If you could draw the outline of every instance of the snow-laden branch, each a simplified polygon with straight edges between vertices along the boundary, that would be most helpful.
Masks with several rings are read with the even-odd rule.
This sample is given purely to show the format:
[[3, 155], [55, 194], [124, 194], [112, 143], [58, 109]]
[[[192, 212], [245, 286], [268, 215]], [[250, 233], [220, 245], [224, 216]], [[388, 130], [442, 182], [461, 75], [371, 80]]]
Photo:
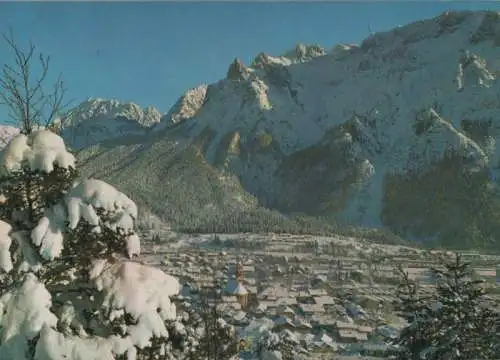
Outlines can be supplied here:
[[13, 267], [12, 261], [9, 250], [11, 245], [12, 241], [10, 234], [12, 227], [7, 223], [3, 221], [0, 221], [0, 269], [6, 272], [10, 272]]
[[11, 172], [21, 169], [23, 165], [28, 165], [30, 169], [34, 171], [38, 170], [50, 173], [56, 165], [62, 168], [75, 167], [75, 159], [73, 155], [67, 151], [64, 142], [61, 137], [49, 130], [42, 130], [34, 132], [27, 136], [22, 134], [15, 137], [11, 140], [4, 150], [2, 162], [7, 171]]
[[34, 360], [49, 360], [60, 359], [83, 360], [115, 360], [113, 342], [108, 339], [100, 337], [83, 338], [76, 336], [66, 336], [49, 326], [44, 326], [40, 333], [40, 337], [36, 345], [35, 356]]
[[[52, 260], [60, 256], [64, 246], [63, 233], [68, 223], [68, 229], [75, 230], [82, 219], [92, 226], [94, 226], [93, 231], [97, 233], [101, 232], [101, 225], [116, 232], [119, 228], [127, 234], [125, 246], [129, 257], [140, 254], [140, 241], [134, 230], [134, 222], [137, 217], [137, 207], [132, 200], [112, 186], [100, 180], [92, 179], [86, 179], [75, 185], [68, 193], [61, 204], [58, 204], [47, 210], [31, 233], [31, 237], [34, 244], [39, 247], [41, 256], [47, 260]], [[98, 209], [103, 210], [110, 215], [104, 222], [98, 215]]]
[[165, 326], [165, 321], [176, 319], [176, 309], [174, 304], [170, 302], [170, 297], [179, 293], [180, 285], [177, 279], [157, 269], [134, 262], [110, 263], [106, 260], [96, 260], [90, 273], [90, 279], [94, 281], [98, 290], [104, 293], [103, 308], [111, 312], [111, 321], [113, 316], [120, 316], [122, 310], [130, 315], [138, 322], [134, 325], [129, 326], [127, 330], [131, 343], [141, 348], [149, 345], [151, 336], [168, 338], [168, 332]]
[[36, 337], [44, 325], [55, 327], [57, 324], [57, 317], [50, 311], [51, 303], [51, 296], [43, 284], [39, 282], [35, 275], [29, 273], [25, 275], [22, 285], [12, 291], [5, 294], [0, 298], [0, 342], [2, 345], [0, 348], [0, 359], [17, 359], [21, 360], [25, 359], [28, 351], [28, 341]]
[[19, 47], [11, 29], [8, 34], [2, 34], [3, 39], [13, 56], [13, 62], [9, 64], [4, 64], [0, 71], [0, 103], [7, 106], [9, 119], [20, 127], [23, 133], [28, 134], [40, 127], [54, 124], [53, 120], [55, 116], [63, 110], [68, 104], [63, 103], [66, 92], [61, 74], [57, 77], [56, 81], [52, 84], [51, 89], [47, 89], [46, 85], [50, 64], [50, 57], [41, 53], [36, 54], [35, 47], [31, 42], [26, 50]]

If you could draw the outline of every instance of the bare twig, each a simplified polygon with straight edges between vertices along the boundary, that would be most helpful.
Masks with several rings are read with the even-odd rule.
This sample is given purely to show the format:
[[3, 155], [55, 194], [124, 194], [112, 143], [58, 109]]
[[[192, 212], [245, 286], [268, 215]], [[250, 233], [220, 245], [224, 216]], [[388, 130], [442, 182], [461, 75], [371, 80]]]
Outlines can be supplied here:
[[50, 57], [39, 53], [38, 58], [40, 69], [38, 74], [34, 74], [33, 64], [36, 56], [36, 48], [31, 42], [26, 50], [21, 49], [16, 42], [11, 28], [7, 34], [2, 34], [3, 39], [13, 54], [13, 65], [3, 64], [0, 76], [0, 104], [7, 105], [9, 120], [20, 127], [22, 133], [27, 134], [40, 127], [47, 127], [56, 130], [60, 130], [63, 124], [56, 124], [57, 128], [53, 126], [54, 120], [69, 104], [64, 102], [66, 91], [61, 75], [58, 76], [50, 91], [45, 90], [45, 85], [50, 66]]

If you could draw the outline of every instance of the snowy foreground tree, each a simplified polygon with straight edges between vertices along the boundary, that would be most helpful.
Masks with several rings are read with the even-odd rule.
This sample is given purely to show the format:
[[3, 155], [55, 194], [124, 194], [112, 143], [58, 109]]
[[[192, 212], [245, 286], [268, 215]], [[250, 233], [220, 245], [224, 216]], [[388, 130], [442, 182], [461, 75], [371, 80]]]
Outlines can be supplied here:
[[256, 358], [260, 360], [303, 360], [307, 359], [307, 352], [301, 345], [299, 340], [296, 335], [288, 330], [285, 330], [280, 333], [269, 331], [264, 332], [258, 339], [257, 343], [254, 350]]
[[75, 158], [68, 152], [62, 139], [51, 131], [42, 130], [15, 137], [3, 151], [2, 160], [5, 175], [0, 180], [0, 359], [13, 360], [110, 359], [168, 359], [172, 357], [168, 329], [176, 329], [176, 310], [169, 298], [179, 292], [179, 281], [157, 269], [143, 265], [132, 259], [140, 250], [139, 239], [133, 229], [138, 210], [132, 200], [107, 183], [94, 179], [76, 181]]
[[444, 264], [444, 269], [431, 269], [437, 283], [435, 292], [425, 297], [420, 294], [417, 284], [409, 279], [407, 274], [400, 269], [403, 279], [398, 298], [398, 305], [401, 315], [407, 319], [409, 324], [401, 333], [396, 342], [400, 347], [400, 360], [475, 360], [500, 359], [500, 315], [494, 310], [494, 304], [487, 298], [483, 281], [473, 279], [470, 264], [463, 262], [458, 254], [454, 262]]
[[191, 350], [187, 358], [191, 360], [207, 359], [208, 360], [227, 360], [234, 359], [238, 353], [238, 340], [236, 332], [233, 326], [224, 321], [221, 307], [224, 304], [221, 297], [221, 293], [215, 286], [207, 289], [201, 289], [196, 305], [196, 312], [191, 312], [189, 325], [188, 327], [199, 331], [199, 336], [196, 337], [197, 341], [197, 345], [195, 349]]
[[178, 355], [178, 359], [193, 360], [233, 360], [238, 359], [238, 342], [235, 327], [223, 320], [222, 315], [215, 304], [209, 304], [211, 299], [207, 299], [205, 294], [201, 293], [198, 300], [181, 312], [179, 319], [175, 324], [170, 331], [171, 338], [175, 348], [182, 350]]

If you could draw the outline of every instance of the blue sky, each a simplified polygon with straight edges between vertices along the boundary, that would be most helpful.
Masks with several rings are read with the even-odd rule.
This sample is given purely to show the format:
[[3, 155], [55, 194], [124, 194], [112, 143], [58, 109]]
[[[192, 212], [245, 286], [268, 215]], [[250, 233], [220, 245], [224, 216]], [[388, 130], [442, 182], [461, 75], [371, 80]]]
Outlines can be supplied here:
[[[470, 2], [387, 2], [291, 2], [262, 2], [176, 3], [168, 2], [116, 3], [0, 2], [0, 31], [7, 31], [9, 26], [13, 28], [16, 37], [23, 46], [31, 39], [37, 48], [53, 58], [51, 69], [54, 76], [62, 71], [68, 90], [68, 98], [73, 99], [75, 105], [89, 97], [114, 98], [121, 101], [133, 101], [142, 106], [152, 105], [165, 113], [185, 90], [200, 84], [214, 82], [225, 76], [228, 66], [236, 56], [248, 64], [261, 51], [277, 55], [294, 47], [297, 42], [317, 43], [329, 49], [340, 42], [360, 42], [369, 35], [369, 29], [375, 32], [382, 31], [417, 20], [435, 16], [447, 10], [468, 9], [472, 10], [491, 9], [500, 11], [500, 3]], [[0, 63], [9, 62], [12, 58], [2, 42], [0, 46]], [[6, 118], [6, 110], [0, 106], [0, 123]]]

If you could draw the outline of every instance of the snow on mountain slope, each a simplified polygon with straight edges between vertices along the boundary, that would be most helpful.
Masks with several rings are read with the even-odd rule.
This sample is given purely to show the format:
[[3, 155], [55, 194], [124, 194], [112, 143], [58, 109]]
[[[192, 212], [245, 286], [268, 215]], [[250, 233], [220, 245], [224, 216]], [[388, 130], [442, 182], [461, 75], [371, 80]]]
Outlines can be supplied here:
[[116, 138], [131, 135], [144, 135], [149, 128], [160, 122], [161, 114], [154, 107], [148, 107], [144, 109], [133, 103], [121, 103], [115, 100], [89, 99], [70, 111], [67, 115], [65, 121], [65, 127], [62, 134], [66, 141], [69, 142], [74, 149], [81, 149], [98, 143], [107, 139]]
[[317, 45], [297, 44], [294, 50], [288, 52], [283, 56], [289, 59], [293, 62], [305, 62], [310, 60], [316, 57], [321, 56], [326, 54], [326, 50], [321, 47], [322, 46]]
[[[255, 199], [264, 205], [288, 213], [300, 212], [350, 224], [388, 227], [404, 235], [419, 238], [448, 235], [454, 239], [462, 233], [471, 238], [494, 238], [493, 234], [500, 232], [500, 201], [495, 187], [500, 174], [500, 124], [497, 119], [500, 108], [500, 59], [500, 14], [491, 12], [447, 12], [435, 18], [416, 22], [387, 32], [374, 34], [358, 45], [339, 44], [327, 51], [317, 46], [301, 45], [279, 57], [259, 53], [249, 67], [236, 58], [230, 65], [226, 78], [208, 86], [202, 85], [186, 92], [157, 126], [147, 127], [161, 119], [157, 112], [140, 110], [137, 106], [99, 100], [89, 101], [71, 115], [75, 118], [64, 135], [74, 147], [81, 148], [108, 139], [105, 147], [92, 146], [80, 154], [87, 175], [95, 174], [139, 197], [153, 211], [177, 217], [185, 216], [195, 223], [207, 213], [221, 220], [218, 211], [256, 208]], [[120, 140], [120, 135], [140, 135], [131, 140]]]
[[171, 125], [179, 123], [194, 116], [203, 105], [205, 98], [207, 89], [207, 85], [201, 85], [189, 90], [180, 98], [167, 114], [162, 117], [161, 122], [157, 124], [153, 129], [157, 131]]
[[[204, 137], [203, 150], [209, 162], [237, 174], [244, 187], [263, 201], [293, 211], [302, 211], [305, 203], [297, 200], [302, 192], [319, 201], [315, 206], [310, 203], [309, 213], [320, 215], [335, 213], [336, 217], [346, 222], [377, 226], [384, 225], [384, 212], [387, 207], [387, 183], [395, 176], [410, 178], [440, 166], [451, 157], [459, 157], [464, 178], [485, 171], [497, 172], [500, 151], [497, 142], [500, 126], [496, 119], [500, 105], [498, 76], [500, 70], [500, 15], [490, 12], [447, 12], [436, 18], [421, 21], [371, 36], [359, 45], [339, 45], [330, 51], [310, 51], [314, 56], [307, 56], [307, 47], [301, 46], [284, 56], [275, 57], [260, 53], [249, 68], [236, 60], [231, 64], [227, 78], [208, 86], [203, 98], [203, 105], [180, 125], [188, 138]], [[331, 182], [320, 183], [327, 173]], [[327, 133], [336, 134], [328, 139]]]
[[[361, 47], [346, 48], [348, 55], [339, 61], [333, 53], [317, 57], [305, 63], [296, 64], [262, 54], [257, 57], [255, 68], [245, 69], [249, 74], [247, 79], [226, 79], [208, 87], [205, 104], [193, 121], [197, 122], [194, 132], [199, 134], [206, 125], [213, 125], [220, 135], [237, 129], [244, 132], [267, 131], [271, 133], [283, 152], [288, 154], [317, 143], [327, 130], [348, 120], [356, 114], [369, 117], [376, 126], [368, 130], [377, 151], [386, 150], [401, 143], [412, 142], [417, 138], [412, 130], [412, 120], [419, 111], [429, 109], [439, 102], [454, 104], [453, 109], [442, 108], [440, 116], [449, 117], [457, 127], [460, 116], [470, 109], [477, 109], [477, 102], [496, 94], [497, 86], [492, 75], [499, 67], [500, 63], [490, 62], [487, 68], [471, 61], [472, 57], [494, 57], [499, 51], [487, 42], [471, 45], [468, 34], [475, 31], [482, 21], [484, 13], [458, 14], [453, 13], [446, 16], [462, 20], [456, 31], [452, 31], [451, 26], [445, 27], [447, 17], [410, 25], [387, 33], [377, 34], [364, 41]], [[471, 103], [464, 103], [457, 100], [470, 98]], [[465, 49], [473, 52], [466, 55], [461, 53]]]
[[186, 228], [191, 224], [201, 224], [207, 217], [214, 218], [224, 213], [233, 214], [239, 211], [251, 210], [257, 207], [257, 201], [247, 194], [235, 178], [215, 171], [200, 154], [196, 146], [189, 142], [174, 141], [165, 136], [156, 136], [152, 135], [133, 143], [117, 145], [117, 140], [110, 140], [101, 145], [96, 145], [78, 153], [79, 170], [88, 177], [105, 179], [115, 184], [119, 184], [131, 194], [134, 200], [145, 209], [149, 209], [155, 214]]

